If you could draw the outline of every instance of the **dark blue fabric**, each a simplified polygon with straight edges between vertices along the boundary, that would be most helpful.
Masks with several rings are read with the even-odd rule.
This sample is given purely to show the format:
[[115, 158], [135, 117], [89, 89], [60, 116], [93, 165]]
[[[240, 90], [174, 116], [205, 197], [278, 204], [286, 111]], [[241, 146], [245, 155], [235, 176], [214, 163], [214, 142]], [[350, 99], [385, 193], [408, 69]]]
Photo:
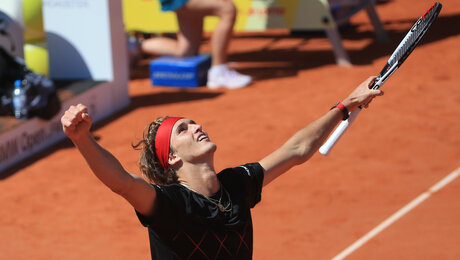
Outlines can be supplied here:
[[184, 5], [189, 1], [187, 0], [160, 0], [161, 6], [161, 10], [165, 12], [168, 11], [175, 11]]

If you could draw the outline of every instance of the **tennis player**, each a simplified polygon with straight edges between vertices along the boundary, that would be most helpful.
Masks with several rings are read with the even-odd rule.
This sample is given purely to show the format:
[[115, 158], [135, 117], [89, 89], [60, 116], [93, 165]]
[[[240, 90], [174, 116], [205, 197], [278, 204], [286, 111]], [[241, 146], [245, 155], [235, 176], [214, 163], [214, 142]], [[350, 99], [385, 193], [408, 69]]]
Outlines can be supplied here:
[[358, 86], [349, 96], [318, 119], [297, 132], [279, 148], [258, 162], [250, 163], [222, 170], [217, 175], [214, 166], [214, 153], [217, 147], [200, 125], [190, 119], [179, 117], [165, 117], [157, 119], [146, 128], [143, 140], [133, 147], [142, 150], [139, 162], [140, 169], [146, 180], [136, 175], [128, 173], [114, 156], [98, 144], [90, 133], [92, 120], [85, 105], [70, 106], [61, 119], [63, 130], [76, 146], [96, 176], [110, 189], [124, 198], [133, 206], [140, 221], [148, 229], [152, 259], [251, 259], [253, 251], [253, 230], [250, 210], [261, 200], [261, 188], [294, 166], [305, 162], [311, 157], [334, 127], [352, 111], [361, 106], [366, 107], [373, 98], [384, 93], [380, 90], [369, 90], [368, 85], [375, 77], [370, 77]]

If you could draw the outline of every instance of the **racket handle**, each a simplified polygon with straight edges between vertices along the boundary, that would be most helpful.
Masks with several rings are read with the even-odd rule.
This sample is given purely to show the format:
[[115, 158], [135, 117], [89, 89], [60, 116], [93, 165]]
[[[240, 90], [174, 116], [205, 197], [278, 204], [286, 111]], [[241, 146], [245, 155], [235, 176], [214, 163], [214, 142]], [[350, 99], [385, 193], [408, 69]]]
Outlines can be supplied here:
[[319, 152], [324, 155], [328, 155], [330, 151], [343, 134], [360, 113], [361, 109], [358, 109], [352, 112], [351, 112], [348, 119], [341, 122], [339, 125], [324, 144], [319, 148]]

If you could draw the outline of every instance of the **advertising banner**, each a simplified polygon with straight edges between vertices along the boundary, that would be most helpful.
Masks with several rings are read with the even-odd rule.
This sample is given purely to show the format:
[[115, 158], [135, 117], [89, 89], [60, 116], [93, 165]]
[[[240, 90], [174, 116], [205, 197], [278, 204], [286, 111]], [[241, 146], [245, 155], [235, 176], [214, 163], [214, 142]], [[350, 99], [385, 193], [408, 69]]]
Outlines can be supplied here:
[[[234, 0], [238, 13], [234, 28], [235, 31], [260, 31], [272, 28], [311, 29], [318, 30], [322, 30], [335, 27], [329, 8], [328, 0]], [[152, 33], [177, 32], [178, 26], [174, 12], [161, 12], [159, 0], [123, 0], [123, 8], [125, 27], [127, 31], [138, 31]], [[213, 31], [218, 21], [217, 17], [205, 17], [204, 31]]]

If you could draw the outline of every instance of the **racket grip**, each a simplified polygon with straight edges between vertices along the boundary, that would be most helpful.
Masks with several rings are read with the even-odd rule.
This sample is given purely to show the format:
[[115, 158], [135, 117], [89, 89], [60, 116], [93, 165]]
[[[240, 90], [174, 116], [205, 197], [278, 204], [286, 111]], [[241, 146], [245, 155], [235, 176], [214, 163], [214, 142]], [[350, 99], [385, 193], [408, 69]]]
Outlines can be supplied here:
[[352, 112], [351, 112], [348, 119], [341, 122], [339, 125], [324, 144], [319, 148], [319, 152], [324, 155], [328, 155], [330, 151], [333, 147], [335, 144], [340, 138], [351, 124], [356, 118], [360, 112], [361, 110], [362, 109], [358, 109]]

